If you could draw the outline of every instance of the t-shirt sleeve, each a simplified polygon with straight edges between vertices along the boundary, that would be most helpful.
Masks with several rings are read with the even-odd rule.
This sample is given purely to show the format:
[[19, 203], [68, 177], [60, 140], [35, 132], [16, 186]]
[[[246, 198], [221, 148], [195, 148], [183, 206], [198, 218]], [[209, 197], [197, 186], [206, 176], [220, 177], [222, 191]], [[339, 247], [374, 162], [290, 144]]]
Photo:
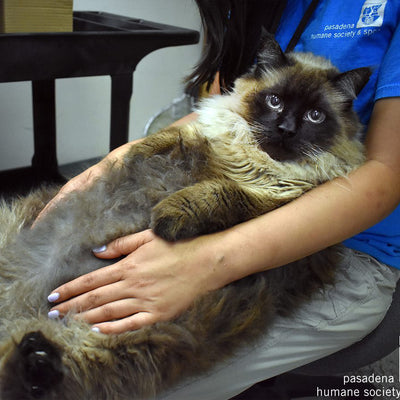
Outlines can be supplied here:
[[400, 25], [398, 25], [390, 43], [388, 50], [385, 55], [380, 68], [375, 96], [375, 101], [381, 98], [394, 97], [400, 97]]

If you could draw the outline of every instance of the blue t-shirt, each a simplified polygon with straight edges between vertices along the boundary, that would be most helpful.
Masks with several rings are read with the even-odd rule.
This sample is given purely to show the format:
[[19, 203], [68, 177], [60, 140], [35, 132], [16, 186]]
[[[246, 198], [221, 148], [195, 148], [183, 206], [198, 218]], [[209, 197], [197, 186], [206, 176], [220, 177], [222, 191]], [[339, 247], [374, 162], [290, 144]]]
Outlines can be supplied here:
[[[370, 80], [354, 103], [355, 108], [364, 124], [368, 124], [373, 106], [375, 100], [388, 97], [400, 97], [400, 0], [321, 0], [295, 48], [296, 51], [308, 51], [327, 58], [342, 71], [368, 66], [373, 67], [373, 73]], [[400, 205], [391, 215], [381, 222], [365, 231], [345, 241], [345, 245], [352, 248], [369, 254], [381, 261], [396, 268], [400, 268]], [[286, 48], [311, 0], [289, 0], [276, 34], [276, 38], [284, 50]]]

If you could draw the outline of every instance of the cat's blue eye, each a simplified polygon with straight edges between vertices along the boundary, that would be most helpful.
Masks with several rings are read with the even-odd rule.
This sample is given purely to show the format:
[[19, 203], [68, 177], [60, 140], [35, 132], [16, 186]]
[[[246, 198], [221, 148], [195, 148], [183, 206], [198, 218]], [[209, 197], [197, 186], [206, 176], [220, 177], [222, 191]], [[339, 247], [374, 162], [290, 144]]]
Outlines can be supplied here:
[[319, 110], [316, 109], [307, 111], [303, 118], [315, 124], [319, 124], [323, 122], [326, 118], [326, 117], [325, 113]]
[[284, 106], [283, 102], [280, 98], [280, 97], [274, 94], [271, 94], [266, 96], [266, 102], [268, 106], [268, 107], [279, 112], [283, 110]]

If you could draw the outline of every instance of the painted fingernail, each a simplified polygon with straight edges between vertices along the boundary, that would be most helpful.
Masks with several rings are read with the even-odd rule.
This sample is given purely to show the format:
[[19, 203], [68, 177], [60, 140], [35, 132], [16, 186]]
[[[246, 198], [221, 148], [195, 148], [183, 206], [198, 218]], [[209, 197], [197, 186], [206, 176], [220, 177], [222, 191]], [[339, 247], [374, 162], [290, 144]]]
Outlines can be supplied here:
[[99, 328], [97, 327], [92, 327], [91, 330], [95, 332], [100, 333], [101, 332]]
[[95, 253], [100, 253], [106, 251], [107, 247], [106, 245], [102, 245], [104, 246], [94, 248], [91, 250]]
[[53, 310], [49, 312], [48, 313], [48, 317], [51, 319], [56, 319], [60, 316], [60, 312], [57, 310]]
[[57, 301], [60, 297], [60, 294], [56, 292], [51, 294], [47, 297], [47, 298], [49, 302], [53, 302]]

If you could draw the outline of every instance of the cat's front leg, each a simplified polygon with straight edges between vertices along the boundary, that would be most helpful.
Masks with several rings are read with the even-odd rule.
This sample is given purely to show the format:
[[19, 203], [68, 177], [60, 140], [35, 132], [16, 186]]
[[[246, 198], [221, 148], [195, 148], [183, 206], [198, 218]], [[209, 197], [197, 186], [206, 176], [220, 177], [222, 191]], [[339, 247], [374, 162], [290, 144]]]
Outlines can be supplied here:
[[[161, 130], [156, 133], [149, 136], [139, 143], [131, 146], [124, 160], [129, 163], [130, 160], [137, 157], [148, 158], [154, 155], [159, 155], [171, 152], [172, 151], [176, 152], [176, 156], [180, 157], [182, 153], [184, 154], [188, 153], [189, 155], [194, 151], [199, 151], [199, 147], [206, 145], [207, 141], [205, 138], [198, 134], [197, 130], [189, 124], [188, 126], [170, 127]], [[200, 149], [204, 151], [204, 148]]]
[[259, 215], [274, 207], [270, 201], [264, 201], [261, 197], [247, 191], [234, 182], [225, 180], [208, 180], [183, 189], [171, 195], [159, 203], [153, 208], [151, 218], [151, 227], [157, 235], [169, 241], [173, 241], [222, 230]]

